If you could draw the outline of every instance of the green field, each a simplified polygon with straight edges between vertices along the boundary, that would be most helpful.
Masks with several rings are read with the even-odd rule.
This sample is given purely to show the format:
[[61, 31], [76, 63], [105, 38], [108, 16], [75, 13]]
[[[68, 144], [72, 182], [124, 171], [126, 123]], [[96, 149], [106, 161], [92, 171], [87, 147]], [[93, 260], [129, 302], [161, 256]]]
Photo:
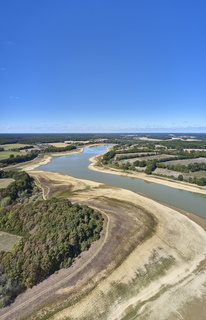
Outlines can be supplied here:
[[193, 176], [199, 178], [206, 178], [206, 171], [197, 171], [195, 172], [187, 173], [186, 175], [184, 172], [184, 176]]
[[20, 155], [24, 155], [20, 152], [12, 151], [0, 151], [0, 160], [7, 159], [9, 158], [12, 153], [14, 156]]
[[9, 251], [12, 245], [13, 245], [22, 238], [19, 236], [14, 235], [2, 232], [0, 232], [0, 251]]
[[0, 144], [0, 147], [3, 148], [5, 149], [3, 150], [8, 150], [18, 148], [22, 148], [28, 146], [32, 146], [27, 144], [21, 144], [17, 143], [15, 144]]

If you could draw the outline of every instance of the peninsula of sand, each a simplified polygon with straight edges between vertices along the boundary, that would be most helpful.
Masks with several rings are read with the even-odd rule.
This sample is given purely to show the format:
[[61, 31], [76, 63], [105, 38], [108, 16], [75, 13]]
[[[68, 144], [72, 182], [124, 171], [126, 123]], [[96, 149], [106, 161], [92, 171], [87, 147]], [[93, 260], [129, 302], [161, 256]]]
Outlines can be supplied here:
[[[77, 202], [89, 205], [101, 212], [104, 218], [104, 227], [100, 239], [91, 246], [89, 250], [83, 253], [70, 268], [61, 270], [36, 286], [19, 296], [13, 304], [6, 308], [0, 310], [0, 319], [16, 319], [87, 320], [135, 320], [169, 320], [180, 319], [201, 320], [205, 319], [206, 291], [206, 221], [198, 217], [198, 224], [193, 221], [194, 215], [187, 216], [177, 211], [131, 191], [109, 187], [103, 184], [91, 181], [74, 178], [64, 174], [38, 170], [38, 166], [43, 163], [33, 163], [33, 165], [24, 167], [36, 180], [37, 184], [41, 187], [45, 199], [53, 196], [69, 198], [73, 202]], [[96, 165], [97, 158], [93, 158], [91, 167], [96, 170], [100, 170]], [[50, 159], [43, 159], [44, 163]], [[107, 168], [101, 168], [104, 172]]]

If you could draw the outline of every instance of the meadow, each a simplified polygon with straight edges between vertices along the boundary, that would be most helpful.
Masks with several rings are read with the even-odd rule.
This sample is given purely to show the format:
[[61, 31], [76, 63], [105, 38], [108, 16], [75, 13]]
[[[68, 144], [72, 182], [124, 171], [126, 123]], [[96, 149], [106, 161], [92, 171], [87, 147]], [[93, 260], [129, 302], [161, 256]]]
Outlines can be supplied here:
[[8, 159], [9, 158], [11, 154], [15, 156], [20, 155], [22, 155], [22, 153], [17, 151], [1, 151], [0, 154], [0, 160]]

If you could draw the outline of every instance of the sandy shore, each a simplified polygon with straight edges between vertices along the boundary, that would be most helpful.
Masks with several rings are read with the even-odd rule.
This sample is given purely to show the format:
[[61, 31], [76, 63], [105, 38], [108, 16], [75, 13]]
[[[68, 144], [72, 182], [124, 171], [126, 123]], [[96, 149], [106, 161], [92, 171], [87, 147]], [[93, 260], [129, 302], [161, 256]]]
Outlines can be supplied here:
[[89, 169], [96, 171], [119, 175], [127, 176], [144, 180], [155, 183], [160, 184], [174, 188], [193, 192], [198, 193], [205, 194], [206, 196], [206, 187], [201, 187], [192, 185], [188, 183], [179, 181], [172, 181], [166, 178], [158, 177], [156, 177], [152, 175], [148, 175], [142, 172], [127, 172], [116, 169], [110, 168], [104, 166], [100, 166], [102, 167], [96, 165], [98, 157], [92, 157], [91, 159], [90, 157], [91, 164], [89, 165]]
[[64, 156], [74, 154], [83, 152], [84, 148], [79, 148], [77, 149], [66, 152], [64, 152], [54, 153], [50, 155], [46, 155], [42, 158], [44, 159], [35, 159], [31, 162], [28, 164], [24, 164], [20, 166], [24, 171], [31, 171], [38, 168], [39, 167], [43, 165], [45, 165], [49, 163], [52, 159], [54, 157]]

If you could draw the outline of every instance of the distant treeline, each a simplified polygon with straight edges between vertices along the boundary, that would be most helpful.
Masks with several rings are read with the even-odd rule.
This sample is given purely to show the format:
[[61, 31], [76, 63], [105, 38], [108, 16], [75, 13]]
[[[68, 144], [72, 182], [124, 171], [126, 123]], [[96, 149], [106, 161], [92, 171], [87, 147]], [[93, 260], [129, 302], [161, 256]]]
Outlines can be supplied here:
[[68, 140], [75, 141], [85, 141], [93, 139], [93, 140], [100, 139], [113, 139], [117, 137], [120, 137], [120, 134], [80, 134], [72, 134], [68, 133], [70, 134], [0, 134], [0, 144], [11, 144], [16, 143], [29, 144], [33, 144], [41, 142], [44, 143], [48, 143], [63, 142]]

